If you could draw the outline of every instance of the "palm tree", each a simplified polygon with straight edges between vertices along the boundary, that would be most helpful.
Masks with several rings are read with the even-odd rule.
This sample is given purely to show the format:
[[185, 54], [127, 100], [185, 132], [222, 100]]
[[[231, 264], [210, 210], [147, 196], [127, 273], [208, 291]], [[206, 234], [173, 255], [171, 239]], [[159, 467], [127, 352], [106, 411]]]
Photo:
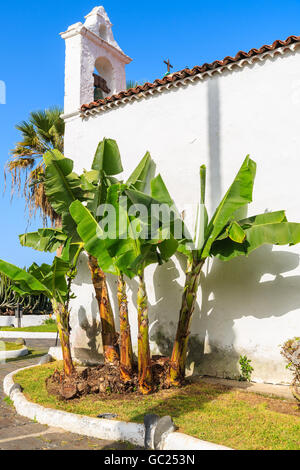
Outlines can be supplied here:
[[53, 223], [59, 218], [50, 205], [45, 193], [43, 181], [44, 181], [44, 169], [43, 154], [49, 150], [56, 149], [63, 152], [64, 140], [64, 122], [61, 117], [62, 111], [59, 107], [53, 107], [48, 109], [31, 112], [28, 121], [24, 121], [16, 125], [16, 129], [21, 133], [22, 139], [16, 144], [6, 165], [6, 170], [11, 176], [11, 194], [14, 195], [16, 188], [19, 193], [23, 192], [30, 217], [39, 209], [45, 222], [48, 217]]
[[126, 89], [129, 90], [133, 88], [136, 88], [138, 86], [143, 86], [145, 83], [145, 81], [138, 82], [138, 81], [131, 80], [127, 80], [126, 85]]

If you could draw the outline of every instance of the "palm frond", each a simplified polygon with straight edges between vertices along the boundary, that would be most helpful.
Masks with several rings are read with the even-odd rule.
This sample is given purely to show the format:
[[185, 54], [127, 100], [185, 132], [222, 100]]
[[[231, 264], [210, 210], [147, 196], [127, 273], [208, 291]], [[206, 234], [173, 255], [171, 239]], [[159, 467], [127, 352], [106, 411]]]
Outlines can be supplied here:
[[141, 86], [145, 83], [144, 81], [140, 82], [132, 80], [128, 80], [126, 83], [126, 86], [127, 90], [134, 88], [138, 87], [136, 86]]
[[6, 183], [7, 172], [11, 178], [11, 196], [13, 197], [16, 191], [19, 196], [22, 194], [26, 202], [26, 209], [30, 218], [38, 212], [39, 210], [45, 225], [48, 217], [53, 225], [58, 217], [50, 205], [46, 197], [43, 183], [44, 169], [42, 158], [43, 154], [48, 150], [57, 149], [62, 152], [64, 144], [64, 122], [61, 118], [62, 110], [58, 107], [53, 107], [48, 109], [31, 112], [28, 121], [23, 121], [16, 125], [16, 129], [21, 133], [22, 139], [17, 143], [11, 152], [11, 156], [5, 166], [5, 183]]

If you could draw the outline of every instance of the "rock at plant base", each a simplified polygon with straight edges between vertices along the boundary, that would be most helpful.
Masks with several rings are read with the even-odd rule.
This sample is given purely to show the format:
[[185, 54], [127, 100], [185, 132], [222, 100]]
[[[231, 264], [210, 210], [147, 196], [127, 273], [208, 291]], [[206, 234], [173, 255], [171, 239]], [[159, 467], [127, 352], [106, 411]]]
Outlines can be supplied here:
[[76, 371], [78, 375], [84, 379], [87, 379], [88, 373], [88, 367], [76, 367]]
[[160, 446], [162, 439], [163, 435], [171, 433], [176, 431], [178, 429], [177, 428], [172, 419], [169, 415], [160, 419], [159, 420], [156, 425], [154, 433], [154, 448], [155, 450], [160, 448]]
[[70, 382], [71, 383], [63, 383], [60, 388], [60, 393], [63, 398], [67, 400], [68, 400], [72, 399], [76, 397], [78, 392], [77, 388], [75, 384]]
[[145, 431], [145, 449], [152, 450], [156, 450], [160, 448], [161, 442], [164, 435], [174, 432], [177, 428], [170, 416], [166, 416], [162, 418], [154, 414], [149, 414], [144, 417]]
[[145, 431], [145, 449], [148, 450], [153, 450], [154, 448], [154, 434], [156, 426], [159, 420], [160, 419], [158, 415], [152, 414], [147, 414], [149, 415], [145, 415], [144, 419]]
[[53, 362], [53, 359], [51, 355], [48, 354], [44, 356], [40, 359], [39, 364], [39, 365], [43, 365]]
[[11, 387], [9, 394], [10, 393], [11, 396], [12, 392], [17, 391], [22, 392], [22, 389], [20, 385], [16, 383]]
[[77, 389], [80, 395], [86, 394], [89, 393], [90, 389], [89, 385], [85, 382], [79, 382], [77, 385]]

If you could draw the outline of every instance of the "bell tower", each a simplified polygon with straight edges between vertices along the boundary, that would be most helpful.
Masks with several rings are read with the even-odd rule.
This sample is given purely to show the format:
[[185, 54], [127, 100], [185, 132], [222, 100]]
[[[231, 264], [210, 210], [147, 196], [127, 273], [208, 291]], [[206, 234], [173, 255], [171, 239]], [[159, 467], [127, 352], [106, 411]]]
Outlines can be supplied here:
[[77, 112], [83, 104], [89, 103], [97, 99], [104, 98], [113, 94], [126, 90], [126, 79], [125, 66], [133, 60], [123, 52], [115, 40], [112, 31], [112, 24], [103, 6], [99, 6], [94, 8], [85, 18], [85, 24], [79, 23], [70, 26], [66, 32], [60, 34], [65, 41], [66, 47], [65, 76], [65, 100], [64, 111], [65, 115], [71, 114]]

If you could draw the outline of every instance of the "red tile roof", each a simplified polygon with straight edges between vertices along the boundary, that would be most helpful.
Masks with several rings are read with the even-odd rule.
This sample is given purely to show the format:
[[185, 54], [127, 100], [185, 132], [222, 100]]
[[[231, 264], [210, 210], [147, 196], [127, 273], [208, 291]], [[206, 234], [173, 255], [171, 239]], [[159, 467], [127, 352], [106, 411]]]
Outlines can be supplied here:
[[263, 45], [260, 49], [253, 48], [248, 52], [240, 51], [233, 57], [228, 56], [221, 60], [217, 60], [211, 63], [206, 63], [200, 66], [196, 66], [192, 69], [186, 68], [178, 72], [166, 76], [162, 79], [157, 79], [152, 83], [146, 83], [125, 91], [122, 91], [109, 97], [95, 101], [89, 104], [82, 105], [81, 110], [83, 112], [109, 104], [122, 99], [128, 97], [157, 88], [161, 86], [174, 83], [185, 78], [194, 76], [202, 73], [211, 71], [237, 62], [243, 59], [250, 59], [256, 56], [264, 53], [273, 51], [279, 48], [289, 46], [295, 43], [300, 43], [300, 36], [289, 36], [285, 41], [277, 40], [271, 45]]

